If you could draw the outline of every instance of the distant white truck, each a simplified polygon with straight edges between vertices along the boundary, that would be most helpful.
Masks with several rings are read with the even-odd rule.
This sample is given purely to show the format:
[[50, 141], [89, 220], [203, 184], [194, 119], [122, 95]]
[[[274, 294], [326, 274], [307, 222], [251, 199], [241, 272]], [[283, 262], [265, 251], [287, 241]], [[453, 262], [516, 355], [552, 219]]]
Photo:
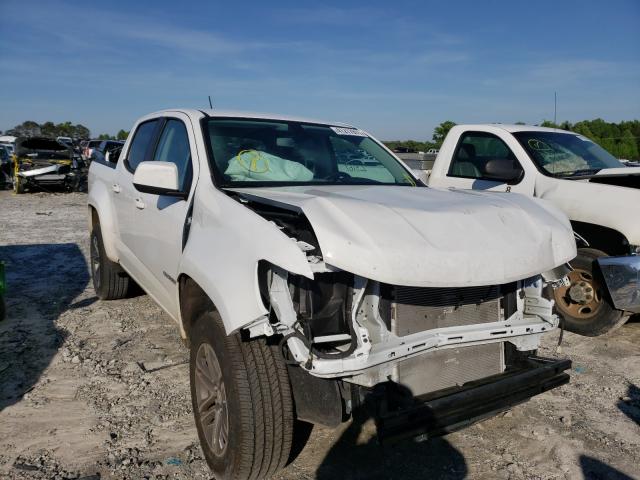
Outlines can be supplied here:
[[425, 188], [390, 151], [366, 132], [349, 125], [267, 115], [215, 111], [169, 110], [148, 115], [136, 122], [120, 156], [93, 160], [89, 173], [89, 216], [92, 280], [100, 299], [122, 298], [134, 280], [167, 312], [190, 347], [191, 394], [196, 425], [205, 458], [218, 479], [265, 478], [284, 466], [290, 457], [295, 419], [336, 427], [364, 404], [371, 407], [381, 439], [445, 434], [568, 382], [569, 360], [548, 360], [535, 355], [542, 336], [556, 329], [559, 321], [543, 291], [562, 286], [576, 249], [569, 221], [556, 207], [527, 197], [481, 192], [451, 192]]
[[[567, 330], [590, 336], [600, 335], [624, 323], [630, 314], [640, 312], [640, 168], [626, 166], [588, 138], [568, 131], [523, 125], [486, 124], [482, 125], [459, 125], [452, 128], [443, 143], [428, 180], [428, 186], [483, 191], [496, 191], [517, 193], [549, 201], [566, 213], [571, 221], [579, 253], [571, 263], [570, 284], [554, 291], [557, 312], [563, 316]], [[540, 244], [540, 250], [551, 248], [552, 244]]]

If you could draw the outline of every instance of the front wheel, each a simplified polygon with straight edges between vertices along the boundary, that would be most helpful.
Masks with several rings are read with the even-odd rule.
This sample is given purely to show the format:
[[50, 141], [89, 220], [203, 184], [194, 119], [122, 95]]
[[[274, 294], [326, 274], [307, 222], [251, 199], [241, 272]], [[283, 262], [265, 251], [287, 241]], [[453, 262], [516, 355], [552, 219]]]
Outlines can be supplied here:
[[597, 265], [597, 259], [608, 255], [600, 250], [588, 248], [580, 248], [576, 258], [569, 263], [574, 270], [568, 274], [570, 285], [557, 288], [554, 292], [557, 313], [564, 319], [564, 326], [568, 331], [587, 336], [598, 336], [613, 330], [624, 324], [627, 318], [624, 312], [617, 310], [613, 306], [604, 281]]
[[216, 479], [262, 479], [270, 476], [285, 466], [291, 451], [294, 422], [293, 400], [286, 366], [278, 349], [263, 338], [243, 340], [238, 332], [227, 336], [218, 312], [211, 311], [204, 314], [197, 319], [190, 332], [190, 379], [192, 402], [197, 431], [204, 456]]

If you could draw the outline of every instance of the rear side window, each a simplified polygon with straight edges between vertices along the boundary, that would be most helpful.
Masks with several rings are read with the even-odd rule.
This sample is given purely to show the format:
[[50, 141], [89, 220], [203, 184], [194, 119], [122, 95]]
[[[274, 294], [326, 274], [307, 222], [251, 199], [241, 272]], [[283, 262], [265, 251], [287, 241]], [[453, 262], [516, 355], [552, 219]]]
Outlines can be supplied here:
[[155, 131], [157, 126], [158, 120], [156, 119], [141, 124], [137, 129], [132, 140], [129, 150], [126, 163], [131, 171], [135, 171], [139, 163], [145, 160], [146, 154], [155, 135]]
[[177, 167], [179, 182], [179, 190], [184, 191], [188, 188], [191, 178], [191, 154], [189, 141], [187, 131], [183, 122], [175, 119], [168, 119], [165, 125], [157, 146], [153, 160], [174, 163]]

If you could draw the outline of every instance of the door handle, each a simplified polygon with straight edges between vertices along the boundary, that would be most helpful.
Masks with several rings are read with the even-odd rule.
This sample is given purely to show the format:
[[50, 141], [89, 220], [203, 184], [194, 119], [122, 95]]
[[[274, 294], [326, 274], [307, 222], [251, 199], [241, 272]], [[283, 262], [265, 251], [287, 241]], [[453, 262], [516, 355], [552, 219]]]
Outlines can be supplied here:
[[145, 204], [140, 197], [135, 199], [135, 204], [136, 208], [140, 209], [144, 209], [146, 205]]
[[117, 184], [113, 184], [112, 187], [113, 192], [118, 193], [122, 192], [121, 191], [121, 187]]

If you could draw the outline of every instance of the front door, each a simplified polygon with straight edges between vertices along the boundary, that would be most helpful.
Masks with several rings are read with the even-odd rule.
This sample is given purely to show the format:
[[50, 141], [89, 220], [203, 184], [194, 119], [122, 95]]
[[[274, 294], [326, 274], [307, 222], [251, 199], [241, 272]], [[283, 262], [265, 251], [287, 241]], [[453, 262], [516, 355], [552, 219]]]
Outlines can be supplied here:
[[133, 228], [130, 243], [130, 250], [153, 278], [153, 282], [157, 287], [156, 298], [175, 318], [179, 318], [179, 307], [176, 296], [178, 271], [183, 247], [183, 239], [191, 198], [194, 188], [194, 181], [197, 164], [197, 155], [192, 125], [187, 117], [176, 113], [174, 117], [163, 119], [156, 145], [148, 159], [155, 161], [171, 162], [176, 164], [179, 177], [179, 186], [181, 191], [185, 192], [187, 198], [143, 193], [136, 190], [133, 200], [134, 209], [132, 215]]
[[[467, 131], [462, 134], [453, 154], [446, 180], [447, 186], [464, 189], [484, 190], [521, 193], [529, 195], [533, 194], [532, 176], [527, 177], [518, 159], [503, 139], [493, 133], [477, 131]], [[487, 174], [491, 165], [497, 162], [505, 163], [522, 172], [520, 179], [516, 181], [511, 181]]]

